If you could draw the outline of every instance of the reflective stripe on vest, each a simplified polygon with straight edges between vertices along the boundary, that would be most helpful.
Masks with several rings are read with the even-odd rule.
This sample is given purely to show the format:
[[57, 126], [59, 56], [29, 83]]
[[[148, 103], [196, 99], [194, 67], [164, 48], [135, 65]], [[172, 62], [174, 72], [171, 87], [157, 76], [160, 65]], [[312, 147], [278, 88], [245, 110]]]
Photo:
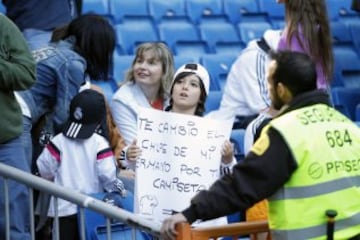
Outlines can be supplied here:
[[[272, 120], [269, 125], [280, 133], [288, 146], [298, 166], [284, 186], [269, 198], [269, 225], [274, 235], [274, 239], [296, 239], [325, 238], [327, 218], [325, 214], [326, 210], [333, 209], [339, 211], [336, 220], [336, 239], [345, 239], [360, 233], [360, 223], [359, 219], [360, 209], [360, 130], [353, 122], [334, 109], [324, 104], [318, 104], [292, 111]], [[265, 134], [267, 129], [263, 129]]]
[[354, 176], [352, 177], [345, 178], [343, 179], [339, 179], [311, 186], [300, 187], [288, 189], [283, 189], [283, 188], [278, 191], [272, 196], [268, 199], [273, 200], [279, 200], [292, 199], [305, 198], [329, 193], [341, 190], [348, 187], [349, 185], [349, 181], [353, 182], [357, 187], [360, 187], [360, 176]]
[[[326, 233], [326, 225], [322, 224], [317, 226], [301, 229], [291, 230], [272, 230], [272, 235], [273, 239], [288, 239], [295, 240], [300, 239], [298, 240], [309, 239], [317, 239], [315, 238], [325, 239]], [[343, 237], [340, 231], [346, 229], [350, 226], [356, 226], [356, 225], [360, 226], [360, 213], [357, 213], [357, 214], [347, 219], [339, 220], [336, 221], [335, 226], [335, 231], [339, 233], [335, 233], [334, 239], [348, 239], [347, 235]]]

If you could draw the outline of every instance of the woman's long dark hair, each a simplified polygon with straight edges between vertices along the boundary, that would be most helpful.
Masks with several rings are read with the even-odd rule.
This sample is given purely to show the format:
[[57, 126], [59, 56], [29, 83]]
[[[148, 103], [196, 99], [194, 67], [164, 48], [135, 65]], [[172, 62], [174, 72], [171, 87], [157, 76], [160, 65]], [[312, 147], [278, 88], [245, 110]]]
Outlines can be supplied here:
[[[200, 82], [199, 80], [201, 92], [200, 97], [197, 107], [195, 111], [195, 115], [198, 116], [203, 116], [204, 113], [206, 109], [205, 108], [205, 104], [207, 96], [203, 82], [200, 79]], [[170, 90], [170, 95], [171, 97], [172, 95], [173, 89], [176, 82], [186, 77], [186, 76], [194, 74], [195, 73], [187, 72], [183, 72], [179, 74], [178, 74], [174, 80]], [[172, 97], [170, 99], [169, 106], [164, 110], [167, 111], [171, 111], [173, 105], [173, 101]]]
[[108, 79], [109, 71], [112, 66], [112, 60], [116, 42], [116, 37], [114, 29], [110, 23], [104, 17], [94, 14], [85, 14], [73, 20], [68, 24], [59, 28], [55, 29], [52, 35], [51, 41], [56, 42], [71, 37], [75, 38], [74, 50], [85, 59], [87, 63], [87, 67], [86, 71], [89, 75], [91, 79]]

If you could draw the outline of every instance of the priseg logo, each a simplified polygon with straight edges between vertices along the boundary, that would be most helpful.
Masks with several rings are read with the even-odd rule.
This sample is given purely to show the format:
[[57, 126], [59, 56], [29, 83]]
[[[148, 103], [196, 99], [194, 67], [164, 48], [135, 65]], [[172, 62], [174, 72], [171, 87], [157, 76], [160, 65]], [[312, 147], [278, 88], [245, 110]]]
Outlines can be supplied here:
[[314, 179], [318, 179], [322, 177], [323, 176], [323, 172], [324, 172], [323, 168], [320, 163], [316, 162], [315, 162], [311, 164], [310, 165], [308, 169], [308, 173], [310, 177]]

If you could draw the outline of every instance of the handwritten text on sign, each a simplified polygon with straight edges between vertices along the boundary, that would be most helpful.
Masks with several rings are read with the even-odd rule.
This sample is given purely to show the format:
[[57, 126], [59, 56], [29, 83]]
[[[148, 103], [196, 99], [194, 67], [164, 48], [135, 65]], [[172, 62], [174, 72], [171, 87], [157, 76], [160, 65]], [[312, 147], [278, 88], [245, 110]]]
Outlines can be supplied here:
[[161, 221], [174, 211], [180, 211], [189, 205], [191, 199], [196, 193], [209, 187], [219, 176], [219, 169], [221, 157], [221, 147], [225, 140], [229, 138], [232, 126], [231, 122], [223, 121], [167, 112], [144, 108], [138, 115], [138, 132], [137, 136], [138, 144], [142, 150], [142, 155], [136, 165], [136, 185], [135, 208], [138, 213], [152, 219]]

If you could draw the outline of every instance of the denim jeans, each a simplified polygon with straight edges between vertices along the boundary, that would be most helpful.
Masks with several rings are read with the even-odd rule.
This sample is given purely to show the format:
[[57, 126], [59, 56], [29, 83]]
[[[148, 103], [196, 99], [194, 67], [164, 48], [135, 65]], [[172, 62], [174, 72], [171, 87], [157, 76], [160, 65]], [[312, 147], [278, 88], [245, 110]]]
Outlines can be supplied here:
[[20, 137], [20, 138], [22, 142], [25, 155], [25, 158], [29, 167], [30, 170], [32, 166], [32, 157], [33, 159], [32, 152], [33, 151], [32, 148], [33, 148], [32, 143], [31, 131], [32, 127], [31, 119], [27, 117], [23, 116], [23, 132]]
[[[28, 188], [24, 185], [8, 179], [9, 199], [10, 219], [10, 240], [24, 240], [31, 239], [30, 230], [29, 193]], [[29, 165], [26, 159], [22, 142], [20, 136], [5, 143], [0, 144], [0, 162], [7, 165], [11, 166], [29, 173], [30, 171]], [[0, 176], [0, 239], [5, 239], [5, 209], [4, 205], [5, 201], [4, 184], [4, 178]]]

